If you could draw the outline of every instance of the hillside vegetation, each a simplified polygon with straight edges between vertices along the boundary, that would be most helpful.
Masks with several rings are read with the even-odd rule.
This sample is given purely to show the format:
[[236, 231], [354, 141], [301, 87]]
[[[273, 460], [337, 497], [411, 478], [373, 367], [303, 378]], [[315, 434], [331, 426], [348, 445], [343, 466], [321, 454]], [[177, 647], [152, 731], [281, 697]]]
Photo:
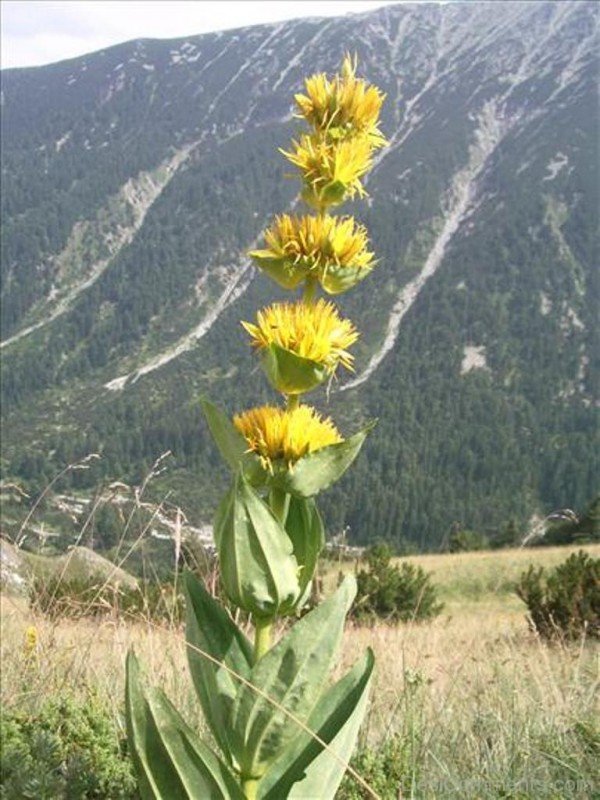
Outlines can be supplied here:
[[[384, 800], [396, 798], [400, 790], [405, 798], [468, 798], [484, 800], [514, 796], [523, 800], [592, 799], [597, 788], [600, 742], [597, 701], [600, 678], [596, 646], [589, 642], [547, 645], [528, 630], [523, 604], [507, 589], [529, 562], [549, 567], [565, 559], [570, 550], [560, 548], [421, 557], [415, 559], [431, 571], [446, 608], [440, 617], [423, 624], [347, 628], [342, 669], [352, 661], [357, 650], [374, 647], [378, 675], [355, 766]], [[86, 705], [98, 715], [95, 726], [106, 750], [106, 735], [114, 742], [112, 773], [119, 775], [124, 798], [135, 796], [118, 763], [118, 743], [123, 740], [122, 706], [125, 653], [132, 643], [145, 663], [152, 683], [162, 686], [192, 724], [198, 724], [198, 713], [185, 664], [184, 641], [180, 629], [141, 618], [132, 622], [114, 619], [53, 620], [32, 614], [24, 599], [2, 596], [2, 702], [6, 714], [27, 714], [33, 721], [48, 701]], [[348, 777], [340, 793], [340, 800], [362, 797]], [[600, 546], [584, 548], [593, 556], [600, 557]], [[332, 583], [337, 569], [330, 567]]]
[[34, 498], [59, 471], [92, 452], [102, 457], [65, 475], [60, 491], [94, 493], [101, 482], [139, 483], [160, 454], [172, 452], [168, 468], [150, 490], [158, 501], [170, 491], [196, 526], [210, 521], [217, 501], [212, 487], [226, 477], [200, 414], [199, 397], [226, 398], [227, 412], [239, 411], [242, 398], [273, 399], [257, 372], [238, 320], [251, 318], [270, 290], [245, 257], [271, 216], [291, 208], [298, 186], [282, 179], [286, 163], [271, 156], [295, 130], [288, 100], [313, 70], [334, 70], [345, 50], [357, 51], [361, 73], [387, 92], [382, 129], [390, 141], [368, 180], [369, 204], [360, 214], [381, 262], [362, 290], [341, 303], [360, 331], [354, 377], [317, 395], [317, 405], [339, 418], [344, 435], [374, 417], [380, 420], [354, 469], [322, 502], [328, 526], [362, 545], [380, 538], [434, 550], [455, 523], [489, 535], [513, 521], [522, 532], [533, 514], [588, 506], [597, 491], [599, 440], [595, 401], [599, 371], [596, 316], [598, 175], [597, 63], [599, 18], [594, 2], [399, 4], [352, 17], [323, 20], [314, 18], [168, 41], [134, 41], [58, 64], [3, 72], [2, 313], [3, 476], [20, 482]]

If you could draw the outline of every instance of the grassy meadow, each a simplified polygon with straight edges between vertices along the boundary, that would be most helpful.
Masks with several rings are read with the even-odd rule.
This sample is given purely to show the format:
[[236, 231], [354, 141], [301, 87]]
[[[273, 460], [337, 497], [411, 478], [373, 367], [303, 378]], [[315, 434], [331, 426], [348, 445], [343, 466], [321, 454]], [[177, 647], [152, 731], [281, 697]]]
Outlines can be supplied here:
[[[423, 555], [410, 558], [431, 572], [445, 610], [432, 622], [394, 626], [347, 627], [341, 672], [370, 645], [376, 653], [377, 667], [370, 708], [353, 765], [382, 800], [403, 798], [509, 798], [533, 800], [600, 797], [600, 729], [598, 725], [599, 649], [592, 641], [546, 644], [528, 629], [523, 603], [512, 592], [513, 583], [530, 563], [553, 567], [578, 548], [544, 548], [445, 555]], [[122, 738], [124, 659], [133, 644], [152, 683], [160, 684], [192, 724], [202, 725], [186, 668], [183, 635], [175, 625], [158, 625], [143, 617], [130, 622], [107, 615], [101, 619], [53, 620], [33, 614], [24, 598], [2, 596], [2, 703], [4, 711], [35, 715], [43, 702], [53, 697], [98, 705], [109, 720], [116, 742]], [[370, 796], [347, 776], [338, 797], [347, 800]], [[327, 564], [325, 588], [335, 585], [338, 570], [355, 569], [351, 563]], [[584, 547], [594, 557], [600, 556], [600, 545]]]

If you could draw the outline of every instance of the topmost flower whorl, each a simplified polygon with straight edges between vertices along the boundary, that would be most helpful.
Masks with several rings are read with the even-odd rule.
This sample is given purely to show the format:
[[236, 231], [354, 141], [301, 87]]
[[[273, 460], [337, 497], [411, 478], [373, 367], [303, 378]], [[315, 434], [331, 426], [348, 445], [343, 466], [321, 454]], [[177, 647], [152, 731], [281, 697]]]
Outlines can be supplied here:
[[302, 193], [303, 200], [321, 213], [329, 206], [337, 205], [355, 197], [366, 195], [361, 179], [373, 167], [372, 152], [387, 143], [379, 128], [379, 115], [385, 96], [379, 89], [356, 77], [356, 62], [346, 55], [339, 74], [330, 79], [322, 72], [305, 80], [306, 94], [296, 94], [295, 99], [299, 114], [312, 128], [311, 132], [302, 134], [298, 140], [292, 140], [292, 151], [279, 150], [299, 170], [304, 186]]
[[378, 126], [378, 119], [385, 96], [377, 87], [368, 85], [366, 81], [356, 78], [356, 61], [348, 55], [344, 59], [340, 74], [329, 80], [324, 73], [317, 74], [305, 80], [306, 94], [295, 94], [295, 100], [301, 116], [318, 132], [334, 140], [362, 136], [366, 137], [371, 147], [376, 148], [384, 146], [386, 141]]

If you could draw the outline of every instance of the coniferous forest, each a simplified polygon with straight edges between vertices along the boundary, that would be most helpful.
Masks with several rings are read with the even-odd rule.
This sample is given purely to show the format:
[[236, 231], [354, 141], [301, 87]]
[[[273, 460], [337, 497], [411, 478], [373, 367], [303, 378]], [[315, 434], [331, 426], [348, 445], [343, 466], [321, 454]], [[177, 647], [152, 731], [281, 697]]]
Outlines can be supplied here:
[[356, 373], [319, 390], [315, 402], [349, 432], [371, 418], [379, 420], [354, 467], [321, 501], [329, 531], [346, 531], [350, 541], [363, 545], [376, 540], [427, 550], [438, 547], [455, 525], [497, 537], [511, 524], [524, 533], [533, 514], [589, 507], [598, 491], [598, 200], [597, 10], [594, 3], [538, 3], [393, 6], [350, 19], [311, 19], [171, 41], [140, 40], [46, 67], [2, 72], [2, 473], [35, 497], [65, 466], [93, 452], [101, 455], [84, 470], [69, 470], [59, 484], [60, 491], [92, 493], [110, 481], [141, 482], [160, 454], [172, 452], [151, 490], [157, 501], [167, 493], [197, 522], [210, 522], [217, 499], [212, 493], [222, 467], [201, 414], [201, 397], [219, 398], [231, 414], [251, 395], [257, 404], [274, 400], [252, 358], [239, 319], [248, 319], [273, 291], [246, 256], [272, 215], [292, 209], [299, 186], [285, 177], [286, 160], [271, 157], [298, 129], [288, 101], [309, 72], [334, 70], [346, 50], [357, 54], [361, 73], [387, 92], [381, 128], [390, 142], [365, 185], [372, 198], [355, 206], [379, 259], [374, 277], [339, 302], [357, 324]]

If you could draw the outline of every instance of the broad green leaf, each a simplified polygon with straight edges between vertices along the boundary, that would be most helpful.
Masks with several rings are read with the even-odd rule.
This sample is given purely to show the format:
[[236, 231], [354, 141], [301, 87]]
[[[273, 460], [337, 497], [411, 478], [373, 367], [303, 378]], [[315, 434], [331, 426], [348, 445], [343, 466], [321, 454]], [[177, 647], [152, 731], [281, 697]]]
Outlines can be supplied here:
[[248, 449], [246, 441], [233, 425], [231, 421], [219, 408], [204, 398], [201, 403], [204, 414], [215, 442], [223, 458], [235, 472], [238, 468], [239, 463]]
[[293, 553], [293, 545], [285, 530], [268, 506], [251, 487], [243, 475], [239, 473], [232, 488], [221, 505], [215, 524], [215, 540], [217, 544], [222, 583], [229, 598], [237, 606], [259, 617], [267, 618], [288, 613], [293, 609], [300, 595], [298, 579], [298, 566]]
[[[191, 676], [206, 720], [217, 742], [229, 761], [235, 764], [235, 755], [231, 750], [228, 734], [231, 709], [241, 683], [225, 667], [247, 679], [253, 662], [252, 646], [221, 605], [207, 591], [201, 581], [188, 572], [185, 576], [186, 604], [186, 639], [189, 645], [187, 652]], [[219, 667], [193, 648], [207, 652], [224, 665]]]
[[137, 775], [140, 794], [143, 800], [157, 800], [169, 796], [175, 800], [186, 799], [179, 781], [171, 765], [139, 683], [139, 669], [137, 660], [131, 651], [127, 658], [125, 713], [129, 748]]
[[279, 488], [289, 493], [302, 497], [309, 497], [328, 487], [342, 476], [357, 456], [367, 435], [376, 423], [373, 422], [351, 437], [342, 442], [326, 446], [304, 456], [294, 465], [292, 470], [280, 471], [274, 475], [271, 482]]
[[299, 394], [307, 392], [313, 389], [325, 380], [328, 374], [325, 366], [311, 359], [300, 356], [273, 343], [262, 352], [261, 361], [263, 368], [270, 382], [275, 389], [285, 394]]
[[341, 679], [323, 695], [307, 722], [307, 726], [329, 746], [329, 751], [306, 732], [302, 732], [267, 772], [259, 784], [259, 800], [304, 800], [317, 797], [321, 800], [333, 800], [345, 770], [338, 758], [345, 763], [349, 763], [366, 707], [374, 661], [372, 651], [368, 650], [365, 656]]
[[294, 548], [294, 554], [300, 568], [299, 582], [302, 594], [308, 591], [316, 568], [319, 555], [325, 544], [324, 526], [315, 502], [312, 498], [299, 498], [291, 495], [285, 526]]
[[244, 797], [240, 785], [226, 766], [220, 760], [186, 723], [161, 690], [151, 689], [147, 692], [148, 702], [162, 736], [164, 746], [180, 776], [188, 797], [192, 800], [199, 798], [219, 800], [236, 800]]
[[139, 779], [140, 790], [143, 800], [194, 800], [201, 798], [208, 800], [243, 800], [243, 793], [229, 770], [207, 746], [201, 742], [195, 733], [184, 721], [163, 693], [155, 689], [145, 691], [141, 688], [138, 662], [131, 651], [127, 659], [126, 713], [129, 744]]
[[258, 458], [253, 453], [249, 452], [247, 442], [235, 427], [229, 417], [210, 401], [203, 399], [201, 403], [203, 411], [214, 440], [223, 458], [235, 474], [241, 468], [249, 482], [253, 485], [264, 483], [265, 475]]
[[[259, 687], [272, 700], [304, 722], [308, 719], [321, 697], [326, 680], [336, 658], [343, 630], [345, 615], [355, 595], [356, 585], [353, 576], [347, 576], [343, 583], [333, 595], [295, 624], [287, 634], [255, 664], [250, 674], [250, 682]], [[299, 733], [299, 728], [284, 711], [277, 708], [264, 697], [243, 686], [240, 690], [233, 707], [232, 718], [233, 733], [236, 737], [236, 748], [241, 754], [240, 763], [241, 775], [258, 779]]]

